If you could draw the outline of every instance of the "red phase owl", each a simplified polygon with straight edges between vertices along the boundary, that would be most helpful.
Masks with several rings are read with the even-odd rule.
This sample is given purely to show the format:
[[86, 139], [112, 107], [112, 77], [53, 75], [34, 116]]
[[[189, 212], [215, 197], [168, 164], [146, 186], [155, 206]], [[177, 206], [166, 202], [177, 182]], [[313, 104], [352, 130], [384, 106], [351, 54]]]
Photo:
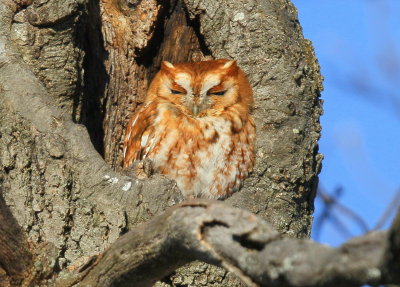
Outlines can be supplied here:
[[254, 166], [255, 123], [250, 113], [250, 109], [253, 103], [252, 89], [243, 71], [237, 66], [235, 61], [222, 59], [202, 62], [172, 64], [168, 62], [163, 62], [160, 70], [151, 83], [144, 103], [131, 118], [126, 131], [124, 142], [124, 157], [123, 166], [128, 167], [136, 160], [150, 159], [155, 170], [176, 181], [185, 198], [192, 198], [196, 197], [220, 199], [227, 197], [239, 189], [242, 183]]

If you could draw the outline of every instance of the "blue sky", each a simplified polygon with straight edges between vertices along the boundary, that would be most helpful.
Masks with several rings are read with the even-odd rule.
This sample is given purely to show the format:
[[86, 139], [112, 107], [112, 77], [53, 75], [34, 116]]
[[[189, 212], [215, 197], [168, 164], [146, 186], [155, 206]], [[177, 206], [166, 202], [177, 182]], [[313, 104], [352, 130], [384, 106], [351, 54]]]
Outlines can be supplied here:
[[[323, 130], [320, 142], [320, 151], [325, 155], [320, 180], [321, 184], [326, 191], [331, 193], [339, 186], [343, 187], [343, 193], [340, 198], [340, 202], [361, 216], [371, 228], [375, 225], [393, 198], [400, 185], [400, 35], [400, 18], [397, 14], [400, 10], [400, 0], [292, 0], [298, 10], [300, 22], [303, 28], [304, 36], [313, 42], [325, 81], [322, 95], [325, 113], [321, 119]], [[337, 245], [348, 239], [330, 223], [325, 223], [318, 240], [331, 245]], [[339, 212], [335, 213], [347, 224], [352, 235], [360, 235], [362, 230]], [[317, 199], [315, 216], [317, 217], [323, 208]]]

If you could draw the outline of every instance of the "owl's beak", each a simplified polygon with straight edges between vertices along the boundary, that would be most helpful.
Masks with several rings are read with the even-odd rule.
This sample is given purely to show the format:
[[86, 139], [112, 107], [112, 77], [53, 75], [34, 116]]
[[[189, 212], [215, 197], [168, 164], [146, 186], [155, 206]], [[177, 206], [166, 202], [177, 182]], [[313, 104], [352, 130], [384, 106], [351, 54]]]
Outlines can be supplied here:
[[194, 116], [197, 116], [199, 112], [199, 110], [200, 110], [198, 105], [193, 105], [192, 112]]

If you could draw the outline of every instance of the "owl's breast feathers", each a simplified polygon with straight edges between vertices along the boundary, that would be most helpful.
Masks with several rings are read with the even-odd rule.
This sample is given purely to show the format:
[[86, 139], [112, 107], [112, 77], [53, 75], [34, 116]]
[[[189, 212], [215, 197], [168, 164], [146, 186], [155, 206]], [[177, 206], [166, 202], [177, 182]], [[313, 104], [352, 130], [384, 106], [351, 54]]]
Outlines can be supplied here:
[[214, 116], [194, 117], [184, 114], [168, 103], [163, 103], [156, 100], [141, 107], [129, 122], [124, 142], [124, 159], [123, 166], [128, 167], [136, 160], [151, 159], [156, 170], [175, 180], [186, 198], [196, 197], [217, 198], [225, 198], [239, 189], [243, 181], [254, 166], [255, 123], [251, 116], [238, 107], [233, 106]]

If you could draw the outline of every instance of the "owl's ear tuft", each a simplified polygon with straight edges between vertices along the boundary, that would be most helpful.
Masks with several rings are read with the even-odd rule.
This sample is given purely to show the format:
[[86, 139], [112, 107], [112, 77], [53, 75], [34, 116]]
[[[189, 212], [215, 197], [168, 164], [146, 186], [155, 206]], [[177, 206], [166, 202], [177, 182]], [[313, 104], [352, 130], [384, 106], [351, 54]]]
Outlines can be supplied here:
[[234, 68], [232, 67], [236, 66], [236, 62], [235, 60], [232, 60], [228, 61], [224, 64], [222, 68], [225, 69], [227, 69], [231, 67]]
[[175, 66], [171, 63], [167, 61], [162, 61], [161, 65], [161, 69], [168, 70], [175, 69]]

